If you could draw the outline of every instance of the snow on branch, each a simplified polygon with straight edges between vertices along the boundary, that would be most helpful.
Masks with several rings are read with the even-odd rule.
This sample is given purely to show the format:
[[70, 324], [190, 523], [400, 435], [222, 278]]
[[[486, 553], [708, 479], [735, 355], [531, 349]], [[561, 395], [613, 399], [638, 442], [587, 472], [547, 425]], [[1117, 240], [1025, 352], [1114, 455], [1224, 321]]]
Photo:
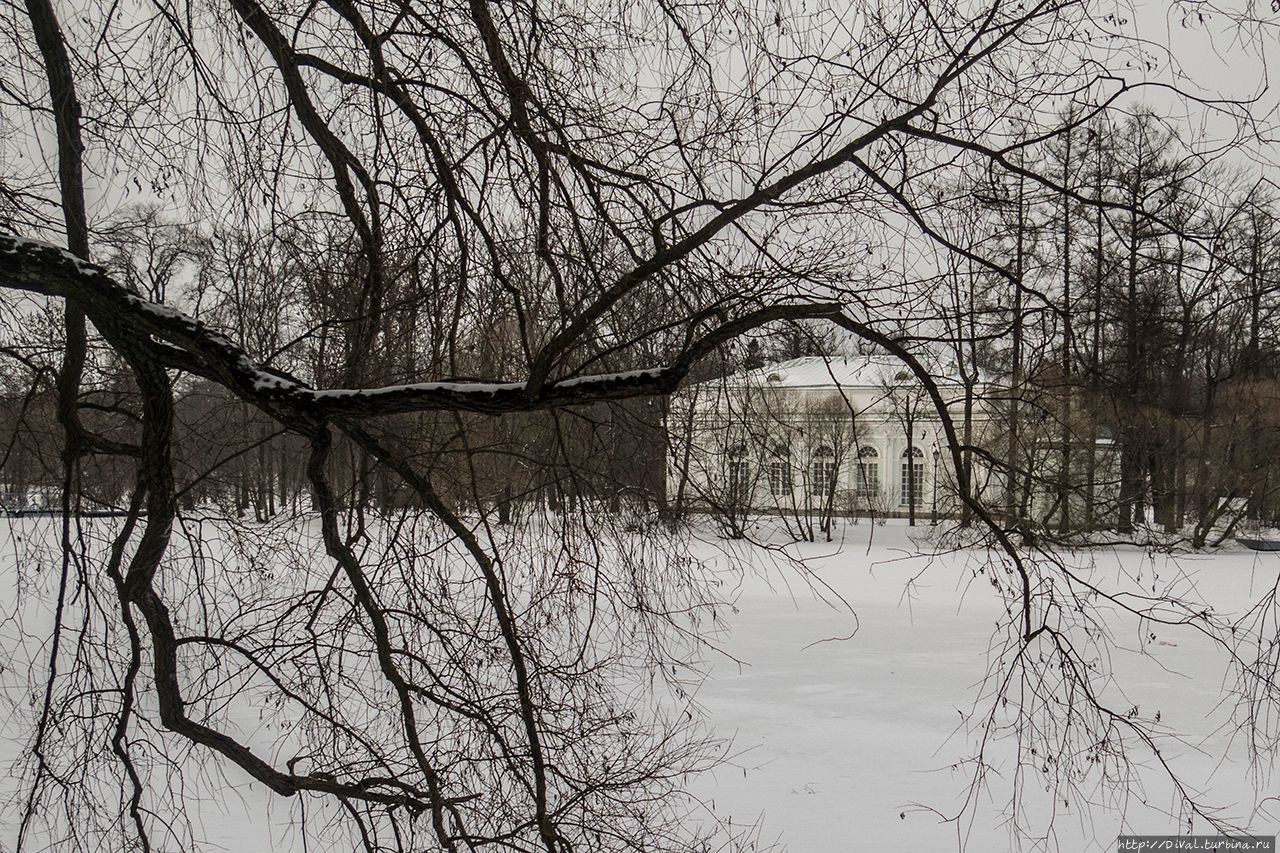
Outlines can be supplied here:
[[549, 383], [534, 391], [526, 382], [429, 382], [361, 389], [314, 389], [292, 376], [259, 365], [232, 340], [200, 320], [174, 308], [142, 298], [113, 280], [103, 267], [83, 261], [65, 249], [40, 241], [0, 234], [0, 286], [66, 298], [79, 303], [104, 335], [114, 342], [124, 339], [150, 349], [162, 362], [214, 380], [253, 403], [317, 417], [365, 417], [428, 410], [464, 410], [495, 414], [673, 392], [687, 371], [692, 359], [680, 359], [671, 366], [575, 377]]

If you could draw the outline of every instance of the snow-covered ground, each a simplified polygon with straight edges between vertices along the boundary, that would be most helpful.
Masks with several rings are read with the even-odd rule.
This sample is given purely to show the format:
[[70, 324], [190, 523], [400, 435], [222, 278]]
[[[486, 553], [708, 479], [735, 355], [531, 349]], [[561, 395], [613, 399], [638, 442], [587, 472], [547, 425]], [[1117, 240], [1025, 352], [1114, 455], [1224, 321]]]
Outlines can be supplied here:
[[[1171, 787], [1148, 754], [1135, 753], [1135, 783], [1121, 815], [1117, 809], [1056, 802], [1054, 817], [1011, 777], [1010, 744], [997, 742], [987, 755], [997, 765], [988, 787], [959, 822], [940, 819], [960, 813], [973, 768], [962, 761], [973, 754], [975, 738], [963, 722], [975, 707], [1002, 605], [980, 579], [987, 554], [970, 550], [928, 557], [928, 541], [914, 542], [904, 525], [870, 529], [865, 525], [846, 527], [844, 543], [799, 546], [818, 579], [851, 606], [852, 614], [801, 588], [783, 589], [786, 571], [765, 571], [745, 581], [725, 651], [745, 663], [716, 662], [700, 698], [716, 731], [735, 735], [736, 764], [700, 781], [696, 789], [736, 821], [759, 822], [762, 842], [777, 841], [791, 851], [955, 850], [961, 839], [970, 850], [1004, 850], [1016, 846], [1009, 817], [1011, 797], [1019, 795], [1024, 850], [1043, 836], [1048, 847], [1069, 851], [1113, 850], [1117, 834], [1186, 834]], [[1160, 628], [1109, 612], [1107, 620], [1117, 631], [1110, 663], [1118, 678], [1111, 688], [1123, 708], [1138, 704], [1147, 718], [1155, 708], [1170, 738], [1159, 745], [1175, 770], [1236, 825], [1267, 836], [1280, 832], [1280, 786], [1265, 768], [1250, 768], [1245, 745], [1229, 722], [1232, 706], [1222, 702], [1226, 661], [1222, 650], [1189, 629]], [[1239, 611], [1273, 587], [1280, 572], [1280, 555], [1245, 552], [1171, 557], [1123, 547], [1063, 555], [1105, 586], [1199, 594], [1218, 611]], [[1105, 800], [1107, 791], [1088, 789], [1088, 798]], [[1194, 822], [1195, 832], [1212, 833], [1202, 820]]]
[[[775, 843], [797, 853], [878, 850], [1002, 850], [1015, 846], [1008, 819], [1011, 799], [1018, 797], [1019, 824], [1033, 835], [1046, 832], [1051, 846], [1065, 851], [1110, 850], [1119, 831], [1169, 835], [1189, 828], [1167, 783], [1149, 755], [1135, 753], [1134, 783], [1123, 814], [1083, 800], [1108, 801], [1108, 791], [1091, 787], [1051, 804], [1026, 789], [1037, 777], [1012, 774], [1010, 737], [998, 738], [988, 749], [989, 785], [964, 809], [973, 767], [975, 711], [984, 710], [980, 695], [1005, 605], [990, 587], [986, 552], [971, 549], [925, 556], [935, 548], [902, 525], [872, 526], [846, 525], [840, 542], [796, 545], [787, 552], [805, 559], [804, 571], [767, 551], [731, 548], [710, 539], [695, 546], [699, 557], [724, 564], [748, 562], [748, 571], [726, 571], [735, 586], [729, 633], [716, 640], [721, 652], [707, 655], [709, 676], [696, 694], [713, 732], [733, 738], [732, 760], [694, 783], [695, 793], [734, 827], [755, 823], [762, 847]], [[1189, 629], [1165, 629], [1110, 613], [1106, 622], [1114, 629], [1109, 665], [1118, 678], [1105, 688], [1117, 707], [1138, 705], [1146, 718], [1158, 709], [1162, 728], [1184, 739], [1160, 741], [1163, 756], [1203, 798], [1255, 833], [1270, 835], [1280, 830], [1280, 786], [1265, 768], [1250, 768], [1245, 743], [1229, 722], [1233, 704], [1222, 702], [1226, 661], [1221, 649]], [[1241, 552], [1176, 558], [1129, 549], [1101, 549], [1064, 556], [1105, 588], [1168, 592], [1202, 600], [1221, 613], [1241, 610], [1276, 584], [1280, 554]], [[230, 785], [225, 803], [204, 803], [197, 818], [210, 848], [244, 852], [301, 849], [291, 805], [270, 801], [261, 787], [243, 781]], [[0, 589], [17, 590], [17, 549], [6, 529], [0, 554]], [[0, 760], [10, 761], [17, 750], [13, 720], [4, 720]], [[48, 595], [49, 583], [24, 584], [17, 595]], [[0, 851], [11, 849], [15, 827], [0, 826]], [[0, 794], [13, 795], [14, 776], [0, 780]], [[5, 666], [25, 666], [4, 648]], [[945, 822], [939, 816], [959, 813], [961, 821]], [[5, 595], [6, 614], [16, 598]]]

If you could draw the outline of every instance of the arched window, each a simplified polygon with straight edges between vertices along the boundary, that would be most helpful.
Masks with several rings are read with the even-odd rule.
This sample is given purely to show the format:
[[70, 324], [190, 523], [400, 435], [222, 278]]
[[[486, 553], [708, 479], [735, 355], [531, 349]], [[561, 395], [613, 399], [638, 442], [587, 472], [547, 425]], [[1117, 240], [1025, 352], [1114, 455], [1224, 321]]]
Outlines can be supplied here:
[[835, 487], [837, 474], [834, 452], [828, 446], [819, 446], [814, 452], [811, 465], [809, 488], [811, 496], [824, 496], [830, 494]]
[[902, 454], [902, 461], [901, 480], [902, 484], [901, 497], [901, 504], [905, 506], [911, 504], [918, 506], [923, 503], [924, 483], [924, 474], [923, 453], [919, 447], [913, 447], [908, 461], [908, 453], [905, 449]]
[[857, 477], [856, 488], [857, 495], [864, 497], [870, 497], [878, 495], [879, 491], [878, 450], [871, 446], [861, 446], [858, 451], [858, 460], [856, 470]]

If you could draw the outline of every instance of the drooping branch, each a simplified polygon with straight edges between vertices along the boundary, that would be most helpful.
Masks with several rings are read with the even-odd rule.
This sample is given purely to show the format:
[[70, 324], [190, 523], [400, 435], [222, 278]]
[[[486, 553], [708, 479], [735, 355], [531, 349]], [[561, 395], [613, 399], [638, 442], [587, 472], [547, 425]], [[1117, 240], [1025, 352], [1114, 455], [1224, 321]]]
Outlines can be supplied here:
[[159, 362], [216, 381], [237, 395], [276, 414], [314, 419], [372, 417], [419, 411], [468, 411], [489, 414], [529, 411], [672, 393], [698, 362], [718, 346], [753, 329], [777, 321], [834, 317], [842, 310], [838, 303], [800, 302], [757, 309], [731, 319], [722, 319], [714, 312], [690, 319], [683, 348], [663, 365], [611, 374], [572, 377], [541, 385], [531, 382], [467, 382], [445, 381], [359, 389], [312, 389], [295, 377], [253, 361], [241, 347], [203, 321], [131, 293], [98, 266], [84, 263], [47, 244], [0, 235], [0, 286], [66, 298], [83, 306], [93, 320], [130, 330], [138, 345], [150, 349]]
[[[81, 306], [68, 300], [63, 307], [64, 348], [56, 379], [58, 421], [63, 429], [62, 464], [62, 551], [59, 588], [49, 653], [49, 671], [45, 685], [42, 708], [33, 748], [40, 775], [47, 772], [45, 746], [52, 709], [53, 692], [59, 673], [64, 611], [69, 590], [72, 555], [72, 510], [80, 460], [89, 448], [77, 410], [87, 351], [86, 316]], [[85, 260], [89, 258], [89, 237], [84, 188], [81, 112], [68, 52], [55, 10], [49, 0], [26, 0], [29, 22], [41, 54], [54, 118], [58, 155], [58, 175], [68, 252]], [[32, 785], [22, 818], [18, 844], [21, 848], [33, 813], [37, 785]]]

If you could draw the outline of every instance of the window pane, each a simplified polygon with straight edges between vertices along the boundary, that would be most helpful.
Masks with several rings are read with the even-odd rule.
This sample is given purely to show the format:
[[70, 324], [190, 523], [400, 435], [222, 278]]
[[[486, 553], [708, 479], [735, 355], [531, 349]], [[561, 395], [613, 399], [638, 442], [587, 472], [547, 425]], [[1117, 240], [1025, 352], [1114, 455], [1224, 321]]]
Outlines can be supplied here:
[[[904, 462], [901, 471], [902, 492], [900, 498], [901, 504], [905, 506], [914, 498], [914, 504], [918, 506], [923, 503], [924, 482], [924, 467], [922, 463], [908, 464]], [[915, 486], [912, 494], [911, 486]]]
[[878, 463], [873, 463], [862, 462], [857, 464], [857, 495], [862, 496], [873, 496], [879, 493], [878, 470]]
[[728, 464], [728, 483], [730, 498], [736, 501], [744, 500], [750, 495], [749, 466], [744, 460], [730, 460]]
[[810, 495], [828, 495], [836, 482], [836, 466], [833, 460], [820, 459], [814, 461], [811, 468], [810, 487]]
[[791, 471], [790, 466], [787, 462], [775, 461], [770, 464], [769, 473], [769, 480], [770, 492], [773, 496], [788, 495], [792, 490]]

